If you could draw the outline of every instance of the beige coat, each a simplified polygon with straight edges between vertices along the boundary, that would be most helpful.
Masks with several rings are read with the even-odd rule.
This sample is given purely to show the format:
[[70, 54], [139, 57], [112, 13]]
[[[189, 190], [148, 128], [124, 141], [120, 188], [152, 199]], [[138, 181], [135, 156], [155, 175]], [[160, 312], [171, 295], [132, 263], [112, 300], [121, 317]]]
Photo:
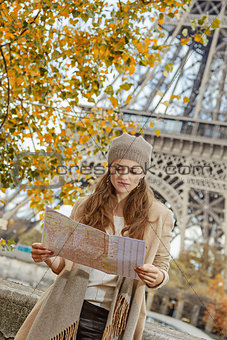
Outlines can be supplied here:
[[[145, 230], [144, 239], [146, 243], [145, 263], [150, 263], [156, 266], [168, 276], [167, 272], [169, 267], [169, 256], [171, 233], [173, 226], [173, 221], [172, 212], [164, 205], [158, 201], [154, 200], [150, 209], [150, 220], [156, 222], [151, 225], [147, 226]], [[61, 286], [61, 280], [65, 284], [61, 290], [69, 288], [65, 283], [73, 272], [77, 270], [77, 264], [66, 259], [66, 265], [56, 279], [55, 283], [51, 285], [38, 301], [18, 332], [16, 336], [15, 340], [40, 340], [42, 336], [42, 340], [57, 339], [56, 337], [46, 331], [46, 337], [43, 335], [49, 324], [45, 325], [45, 319], [42, 315], [44, 310], [48, 304], [48, 300], [52, 293], [55, 292], [57, 286]], [[130, 280], [133, 281], [134, 295], [131, 305], [123, 334], [118, 338], [124, 340], [141, 340], [144, 327], [146, 314], [145, 301], [145, 285], [142, 281], [134, 280]], [[67, 321], [68, 326], [73, 324], [73, 328], [69, 328], [70, 334], [74, 334], [76, 340], [76, 331], [75, 316], [77, 312], [72, 310], [73, 306], [70, 306], [71, 310], [64, 312], [69, 314]], [[78, 219], [80, 212], [80, 206], [84, 199], [77, 201], [72, 211], [71, 218]], [[83, 276], [88, 275], [86, 279], [88, 283], [89, 275], [89, 271], [82, 268]], [[62, 317], [54, 328], [65, 329], [63, 324], [60, 326]], [[110, 336], [109, 329], [103, 339], [112, 339], [112, 332]], [[112, 308], [116, 308], [116, 301], [114, 300]], [[40, 325], [44, 327], [39, 335]], [[77, 271], [75, 276], [78, 276]], [[163, 282], [166, 283], [168, 279]], [[60, 303], [59, 308], [62, 307]], [[111, 316], [109, 318], [111, 323]], [[81, 271], [81, 267], [78, 269]]]

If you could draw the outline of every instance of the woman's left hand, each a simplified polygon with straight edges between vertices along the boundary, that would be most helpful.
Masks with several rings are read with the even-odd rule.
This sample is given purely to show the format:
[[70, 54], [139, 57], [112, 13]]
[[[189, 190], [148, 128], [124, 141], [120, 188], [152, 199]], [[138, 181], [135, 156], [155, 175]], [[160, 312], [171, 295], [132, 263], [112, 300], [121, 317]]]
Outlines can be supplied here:
[[164, 280], [164, 276], [163, 272], [158, 269], [159, 268], [151, 264], [144, 264], [143, 266], [137, 267], [134, 269], [137, 274], [140, 278], [146, 285], [150, 287], [154, 287], [158, 285]]

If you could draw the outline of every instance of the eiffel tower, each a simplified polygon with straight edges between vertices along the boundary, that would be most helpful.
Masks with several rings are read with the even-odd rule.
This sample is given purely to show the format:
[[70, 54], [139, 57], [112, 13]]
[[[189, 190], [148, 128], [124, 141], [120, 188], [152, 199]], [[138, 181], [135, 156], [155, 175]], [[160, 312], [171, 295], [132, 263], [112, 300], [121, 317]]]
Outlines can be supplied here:
[[[154, 68], [142, 73], [141, 67], [137, 68], [132, 80], [135, 85], [133, 89], [131, 101], [122, 109], [123, 120], [132, 120], [139, 123], [143, 128], [145, 138], [154, 146], [152, 167], [148, 172], [147, 179], [153, 189], [169, 203], [176, 217], [178, 229], [180, 234], [180, 250], [184, 250], [193, 229], [197, 234], [193, 242], [214, 247], [217, 251], [225, 254], [225, 267], [224, 271], [225, 283], [225, 291], [227, 291], [227, 1], [215, 0], [192, 0], [189, 10], [173, 24], [173, 21], [165, 21], [163, 28], [167, 33], [166, 44], [171, 44], [171, 48], [167, 51], [162, 64]], [[181, 32], [186, 29], [190, 32], [192, 19], [200, 19], [205, 14], [211, 23], [216, 17], [221, 20], [220, 28], [213, 31], [206, 46], [196, 42], [183, 47], [180, 43], [180, 39], [184, 37]], [[163, 73], [163, 65], [167, 63], [173, 63], [174, 67], [170, 78]], [[158, 138], [150, 126], [150, 121], [155, 122], [155, 128], [162, 131]], [[174, 99], [173, 95], [186, 96], [188, 102]], [[171, 100], [166, 105], [165, 98], [169, 98], [172, 94]], [[206, 251], [203, 256], [207, 256]]]

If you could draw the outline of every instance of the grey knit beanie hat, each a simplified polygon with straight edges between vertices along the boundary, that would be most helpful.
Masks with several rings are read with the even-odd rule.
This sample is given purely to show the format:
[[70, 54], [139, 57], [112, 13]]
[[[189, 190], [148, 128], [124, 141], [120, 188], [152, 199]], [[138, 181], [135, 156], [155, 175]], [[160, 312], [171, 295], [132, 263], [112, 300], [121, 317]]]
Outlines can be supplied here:
[[124, 133], [120, 136], [113, 139], [113, 140], [108, 153], [108, 162], [109, 166], [115, 159], [126, 159], [133, 160], [140, 164], [145, 172], [150, 166], [151, 164], [152, 145], [150, 144], [141, 136], [138, 137], [127, 134], [129, 133]]

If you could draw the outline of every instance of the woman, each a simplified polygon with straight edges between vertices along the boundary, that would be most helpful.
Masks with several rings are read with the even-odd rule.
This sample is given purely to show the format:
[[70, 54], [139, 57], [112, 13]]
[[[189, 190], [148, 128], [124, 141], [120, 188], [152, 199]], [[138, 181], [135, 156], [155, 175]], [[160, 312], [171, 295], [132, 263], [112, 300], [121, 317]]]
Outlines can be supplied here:
[[155, 289], [165, 284], [168, 280], [169, 255], [171, 232], [173, 225], [172, 213], [169, 209], [154, 198], [153, 193], [146, 183], [145, 178], [146, 169], [150, 166], [152, 147], [141, 137], [136, 137], [125, 133], [113, 140], [108, 155], [109, 170], [98, 183], [94, 191], [89, 197], [78, 199], [72, 210], [71, 218], [109, 233], [146, 240], [145, 264], [134, 269], [140, 280], [135, 280], [114, 275], [110, 275], [88, 267], [76, 264], [59, 256], [50, 258], [52, 253], [39, 243], [33, 243], [32, 248], [32, 256], [35, 262], [45, 261], [54, 273], [58, 275], [56, 281], [43, 295], [33, 309], [17, 334], [15, 340], [68, 340], [75, 339], [80, 340], [97, 339], [108, 340], [112, 339], [133, 340], [138, 340], [142, 339], [146, 313], [145, 308], [145, 286]]

